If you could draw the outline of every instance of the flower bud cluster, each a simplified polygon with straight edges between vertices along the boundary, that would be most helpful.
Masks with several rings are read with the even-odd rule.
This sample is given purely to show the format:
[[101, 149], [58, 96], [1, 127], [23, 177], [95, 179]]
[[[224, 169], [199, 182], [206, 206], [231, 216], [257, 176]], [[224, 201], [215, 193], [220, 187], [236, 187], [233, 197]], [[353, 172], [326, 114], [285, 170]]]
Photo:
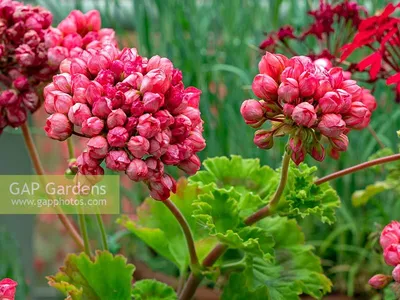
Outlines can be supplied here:
[[369, 284], [374, 288], [379, 289], [383, 288], [389, 284], [393, 280], [400, 283], [400, 222], [393, 221], [385, 227], [381, 233], [380, 238], [380, 244], [384, 251], [383, 254], [386, 264], [390, 266], [394, 266], [391, 276], [380, 274], [374, 276], [369, 280]]
[[301, 163], [308, 152], [315, 160], [322, 161], [325, 156], [325, 147], [321, 144], [323, 136], [328, 142], [329, 154], [335, 158], [339, 158], [339, 152], [347, 151], [348, 141], [347, 133], [352, 129], [362, 129], [369, 125], [372, 110], [376, 107], [375, 100], [371, 94], [357, 85], [356, 81], [347, 79], [345, 74], [341, 68], [331, 68], [329, 64], [323, 65], [312, 62], [310, 58], [302, 56], [296, 56], [290, 59], [278, 54], [273, 54], [266, 52], [259, 64], [260, 74], [256, 75], [252, 84], [253, 93], [262, 100], [251, 99], [244, 101], [241, 107], [241, 113], [246, 123], [254, 128], [259, 128], [267, 121], [271, 121], [271, 128], [267, 130], [259, 130], [255, 133], [254, 142], [259, 148], [270, 149], [273, 145], [273, 138], [286, 135], [290, 136], [289, 147], [292, 154], [292, 160], [297, 164]]
[[168, 199], [171, 191], [175, 192], [176, 183], [174, 179], [164, 171], [164, 166], [170, 165], [176, 166], [189, 174], [195, 174], [200, 167], [200, 161], [196, 153], [205, 148], [205, 141], [202, 136], [202, 120], [200, 116], [199, 105], [201, 91], [193, 87], [184, 87], [181, 70], [175, 69], [170, 60], [156, 56], [149, 59], [140, 56], [135, 48], [120, 51], [109, 43], [100, 50], [90, 49], [83, 51], [79, 57], [63, 61], [60, 66], [61, 74], [53, 77], [53, 82], [45, 88], [45, 109], [51, 115], [47, 120], [45, 131], [49, 137], [61, 141], [67, 139], [74, 133], [88, 138], [87, 149], [77, 159], [79, 173], [87, 176], [104, 174], [104, 170], [100, 165], [104, 160], [106, 167], [112, 170], [125, 172], [132, 181], [144, 181], [149, 187], [151, 196], [158, 200]]
[[26, 121], [27, 115], [27, 111], [34, 112], [39, 106], [39, 98], [35, 91], [36, 86], [44, 79], [46, 79], [53, 72], [47, 63], [47, 49], [45, 45], [44, 37], [52, 21], [52, 14], [44, 8], [25, 5], [17, 1], [3, 0], [0, 3], [0, 83], [2, 92], [0, 92], [0, 134], [6, 126], [18, 127]]

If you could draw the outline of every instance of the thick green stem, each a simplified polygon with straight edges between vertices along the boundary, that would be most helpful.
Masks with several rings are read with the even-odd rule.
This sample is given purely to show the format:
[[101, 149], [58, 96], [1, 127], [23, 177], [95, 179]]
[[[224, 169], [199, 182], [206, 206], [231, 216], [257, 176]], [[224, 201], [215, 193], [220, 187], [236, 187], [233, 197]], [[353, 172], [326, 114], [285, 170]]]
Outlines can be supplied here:
[[192, 272], [194, 268], [195, 269], [199, 268], [199, 263], [194, 242], [193, 236], [188, 223], [187, 221], [179, 209], [170, 199], [168, 199], [162, 202], [166, 205], [166, 206], [171, 212], [174, 216], [180, 225], [181, 227], [187, 242], [190, 258]]
[[85, 215], [84, 215], [82, 210], [80, 210], [79, 213], [78, 218], [79, 216], [79, 224], [80, 228], [84, 243], [84, 250], [86, 254], [90, 257], [91, 257], [91, 253], [89, 240], [89, 236], [88, 236], [86, 220]]
[[108, 246], [107, 237], [103, 221], [101, 216], [100, 213], [97, 213], [96, 216], [97, 221], [101, 235], [102, 242], [103, 248], [103, 249], [107, 251], [109, 250]]

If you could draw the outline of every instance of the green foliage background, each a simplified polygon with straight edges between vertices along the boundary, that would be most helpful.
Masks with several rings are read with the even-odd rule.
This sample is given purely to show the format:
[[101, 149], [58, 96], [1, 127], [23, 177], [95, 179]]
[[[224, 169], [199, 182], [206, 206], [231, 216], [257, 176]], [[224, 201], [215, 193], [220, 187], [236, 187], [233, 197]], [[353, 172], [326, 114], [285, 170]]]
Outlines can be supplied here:
[[[104, 1], [37, 0], [31, 1], [49, 8], [55, 14], [55, 23], [65, 17], [71, 9], [88, 10], [94, 8], [101, 10], [104, 26], [115, 28], [124, 45], [137, 47], [142, 55], [149, 56], [157, 54], [169, 57], [177, 67], [183, 70], [185, 84], [202, 88], [201, 109], [205, 123], [205, 135], [208, 145], [200, 158], [236, 154], [246, 157], [259, 157], [263, 165], [267, 164], [274, 168], [280, 163], [284, 141], [279, 142], [273, 151], [259, 151], [252, 143], [253, 130], [244, 124], [239, 112], [242, 101], [253, 97], [250, 87], [252, 79], [256, 73], [259, 56], [257, 46], [263, 38], [263, 32], [273, 30], [285, 24], [300, 28], [311, 21], [305, 11], [317, 6], [319, 1], [277, 0], [111, 0]], [[380, 269], [379, 261], [380, 256], [373, 251], [376, 247], [369, 234], [379, 229], [379, 224], [385, 224], [394, 219], [400, 219], [400, 202], [393, 191], [384, 192], [364, 206], [354, 208], [350, 199], [354, 191], [363, 189], [368, 185], [386, 177], [380, 170], [364, 172], [337, 180], [333, 184], [342, 200], [342, 204], [337, 213], [337, 222], [333, 225], [322, 224], [315, 218], [309, 218], [301, 222], [308, 240], [317, 247], [317, 254], [322, 255], [327, 274], [334, 279], [335, 288], [352, 295], [365, 288], [366, 278]], [[374, 91], [378, 101], [378, 110], [374, 112], [371, 125], [385, 144], [395, 151], [398, 141], [396, 130], [400, 129], [400, 106], [393, 101], [393, 92], [383, 84]], [[318, 176], [368, 160], [366, 159], [380, 148], [367, 131], [350, 133], [350, 148], [338, 162], [328, 158], [318, 166]], [[366, 5], [370, 13], [381, 8], [389, 1], [375, 0], [356, 1]], [[315, 161], [309, 160], [309, 165], [318, 165]]]

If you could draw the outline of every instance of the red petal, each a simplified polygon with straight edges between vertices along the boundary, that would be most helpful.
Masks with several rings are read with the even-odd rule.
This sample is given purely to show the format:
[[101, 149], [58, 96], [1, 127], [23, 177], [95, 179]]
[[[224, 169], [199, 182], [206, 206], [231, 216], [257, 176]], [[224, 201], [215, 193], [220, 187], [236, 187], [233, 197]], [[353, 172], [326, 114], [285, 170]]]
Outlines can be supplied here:
[[387, 84], [388, 85], [389, 85], [400, 82], [400, 72], [388, 78], [386, 82]]
[[381, 59], [381, 56], [379, 52], [375, 52], [370, 55], [366, 57], [361, 61], [357, 65], [360, 71], [361, 71], [365, 70], [368, 66], [372, 65], [377, 59]]

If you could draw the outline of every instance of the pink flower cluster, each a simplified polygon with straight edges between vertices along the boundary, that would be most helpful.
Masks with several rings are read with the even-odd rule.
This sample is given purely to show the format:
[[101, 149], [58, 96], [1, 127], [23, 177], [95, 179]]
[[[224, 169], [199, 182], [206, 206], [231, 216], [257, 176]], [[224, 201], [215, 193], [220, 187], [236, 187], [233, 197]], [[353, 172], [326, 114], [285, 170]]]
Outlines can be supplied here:
[[18, 283], [11, 279], [7, 278], [0, 280], [0, 299], [9, 300], [14, 300], [15, 298], [16, 288], [18, 284]]
[[109, 28], [101, 28], [101, 18], [100, 13], [96, 10], [91, 10], [84, 14], [80, 11], [74, 10], [55, 28], [50, 28], [45, 37], [46, 46], [49, 48], [48, 54], [49, 64], [57, 68], [64, 59], [69, 57], [71, 58], [78, 57], [85, 49], [101, 49], [104, 44], [110, 44], [117, 45], [114, 30]]
[[104, 159], [107, 168], [117, 171], [124, 171], [131, 180], [145, 182], [149, 187], [151, 196], [158, 200], [168, 199], [171, 191], [175, 192], [176, 184], [174, 179], [163, 170], [165, 165], [177, 166], [188, 174], [195, 174], [200, 167], [200, 161], [196, 153], [205, 148], [205, 141], [202, 136], [202, 120], [200, 116], [199, 105], [201, 91], [193, 87], [184, 87], [181, 71], [174, 68], [170, 60], [156, 56], [149, 59], [140, 56], [134, 48], [120, 51], [109, 43], [100, 50], [90, 49], [83, 51], [79, 58], [64, 60], [60, 65], [61, 74], [54, 76], [53, 82], [45, 88], [45, 109], [51, 115], [47, 120], [45, 131], [49, 137], [61, 141], [68, 138], [73, 134], [88, 137], [87, 150], [78, 157], [77, 162], [79, 173], [86, 176], [103, 174], [104, 170], [100, 165]]
[[301, 163], [308, 152], [315, 160], [322, 161], [325, 156], [325, 150], [321, 142], [323, 137], [327, 138], [330, 155], [335, 158], [339, 158], [339, 152], [346, 151], [348, 146], [348, 132], [352, 129], [363, 129], [370, 123], [371, 112], [376, 108], [375, 100], [371, 94], [357, 85], [356, 81], [348, 79], [341, 68], [330, 68], [329, 61], [324, 63], [319, 62], [313, 63], [309, 57], [297, 56], [289, 59], [282, 55], [275, 55], [267, 52], [260, 61], [259, 68], [260, 74], [256, 75], [252, 84], [252, 89], [255, 95], [262, 100], [245, 100], [241, 107], [241, 113], [246, 123], [254, 128], [258, 128], [268, 119], [271, 123], [271, 128], [267, 130], [259, 130], [255, 133], [254, 142], [259, 148], [270, 149], [273, 145], [273, 138], [286, 135], [290, 136], [289, 147], [292, 154], [292, 160], [297, 164]]
[[52, 14], [48, 11], [40, 7], [34, 7], [10, 0], [2, 0], [0, 3], [0, 82], [2, 92], [0, 94], [0, 134], [7, 125], [14, 127], [22, 125], [26, 120], [27, 114], [27, 110], [34, 112], [39, 106], [39, 98], [35, 90], [42, 80], [46, 80], [54, 72], [47, 62], [47, 50], [44, 38], [47, 31], [52, 21]]
[[383, 228], [380, 238], [380, 243], [384, 251], [383, 255], [385, 261], [387, 265], [395, 267], [392, 272], [392, 276], [382, 275], [384, 274], [378, 274], [374, 276], [369, 280], [369, 284], [373, 287], [377, 289], [383, 288], [393, 280], [400, 283], [400, 222], [393, 221]]

